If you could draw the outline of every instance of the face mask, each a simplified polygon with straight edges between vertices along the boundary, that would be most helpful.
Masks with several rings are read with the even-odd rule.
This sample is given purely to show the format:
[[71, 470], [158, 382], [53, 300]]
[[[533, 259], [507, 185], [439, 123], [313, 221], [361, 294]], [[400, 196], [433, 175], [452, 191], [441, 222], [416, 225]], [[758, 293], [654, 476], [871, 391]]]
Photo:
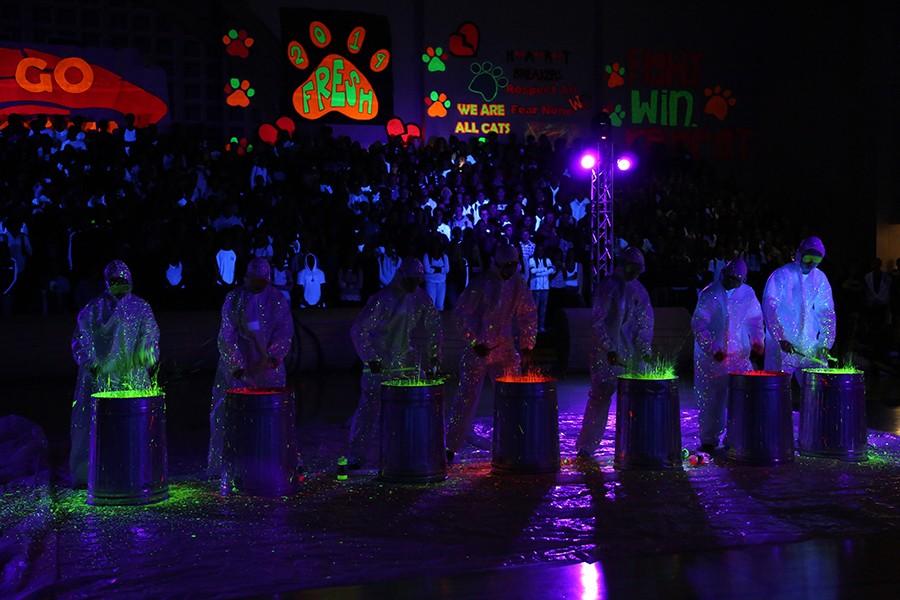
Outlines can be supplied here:
[[110, 294], [116, 298], [119, 299], [131, 292], [132, 286], [126, 280], [112, 280], [109, 284], [108, 289]]
[[802, 256], [801, 261], [801, 270], [803, 274], [807, 274], [816, 268], [823, 261], [823, 257], [816, 255], [807, 254]]

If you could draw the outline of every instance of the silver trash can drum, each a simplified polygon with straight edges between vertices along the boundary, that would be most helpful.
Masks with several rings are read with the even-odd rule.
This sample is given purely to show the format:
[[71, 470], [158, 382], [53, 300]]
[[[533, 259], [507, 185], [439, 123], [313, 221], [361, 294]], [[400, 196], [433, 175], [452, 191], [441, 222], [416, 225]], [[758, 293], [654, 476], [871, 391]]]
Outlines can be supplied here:
[[801, 409], [799, 436], [799, 448], [801, 455], [836, 459], [852, 462], [866, 461], [868, 446], [864, 372], [853, 369], [837, 369], [813, 368], [804, 370], [805, 378]]
[[155, 503], [168, 498], [166, 418], [164, 395], [159, 389], [98, 392], [92, 395], [87, 503], [93, 505], [139, 505]]
[[227, 391], [224, 408], [224, 424], [225, 428], [220, 485], [222, 494], [237, 493], [269, 497], [289, 495], [297, 491], [299, 461], [295, 417], [295, 401], [293, 391], [285, 388], [232, 388]]
[[794, 445], [790, 375], [782, 372], [772, 371], [748, 371], [729, 374], [729, 393], [726, 440], [728, 458], [735, 462], [751, 465], [771, 465], [792, 462], [794, 455]]
[[426, 483], [442, 481], [447, 478], [447, 465], [444, 421], [443, 380], [395, 379], [382, 382], [380, 392], [381, 411], [380, 418], [380, 459], [379, 480], [396, 483]]
[[667, 470], [682, 469], [682, 446], [678, 379], [674, 376], [653, 377], [626, 374], [618, 376], [616, 408], [616, 439], [614, 467], [621, 470]]
[[495, 389], [492, 440], [492, 471], [501, 474], [534, 474], [555, 473], [560, 470], [559, 422], [556, 379], [539, 375], [508, 375], [496, 378]]

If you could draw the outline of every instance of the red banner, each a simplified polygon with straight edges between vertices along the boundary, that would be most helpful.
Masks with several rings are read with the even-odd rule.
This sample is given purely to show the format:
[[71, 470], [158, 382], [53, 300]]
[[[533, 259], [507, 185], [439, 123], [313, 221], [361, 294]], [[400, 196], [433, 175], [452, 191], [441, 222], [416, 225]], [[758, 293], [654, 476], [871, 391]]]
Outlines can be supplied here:
[[135, 115], [135, 124], [140, 127], [156, 123], [168, 113], [168, 107], [162, 99], [119, 75], [80, 56], [59, 56], [30, 48], [6, 48], [0, 48], [0, 115], [17, 114], [80, 114], [91, 111], [110, 111], [124, 115], [130, 113]]

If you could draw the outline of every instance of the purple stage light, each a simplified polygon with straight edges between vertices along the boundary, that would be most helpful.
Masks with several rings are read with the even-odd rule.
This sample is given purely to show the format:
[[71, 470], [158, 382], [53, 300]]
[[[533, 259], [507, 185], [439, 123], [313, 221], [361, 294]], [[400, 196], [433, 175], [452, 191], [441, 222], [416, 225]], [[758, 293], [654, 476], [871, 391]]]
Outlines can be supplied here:
[[597, 158], [594, 154], [590, 153], [584, 153], [581, 157], [579, 162], [581, 167], [586, 170], [591, 170], [596, 166], [597, 162]]
[[616, 163], [617, 167], [620, 171], [627, 171], [633, 167], [633, 161], [630, 157], [624, 156], [619, 158], [618, 158]]

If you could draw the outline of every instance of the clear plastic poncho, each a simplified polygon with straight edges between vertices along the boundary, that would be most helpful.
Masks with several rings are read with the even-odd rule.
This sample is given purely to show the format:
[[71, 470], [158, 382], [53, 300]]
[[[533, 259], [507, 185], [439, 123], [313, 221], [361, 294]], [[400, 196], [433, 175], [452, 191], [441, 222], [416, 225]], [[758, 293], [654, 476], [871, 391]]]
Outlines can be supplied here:
[[576, 446], [579, 451], [591, 453], [598, 447], [606, 428], [612, 396], [616, 388], [616, 377], [626, 370], [621, 366], [609, 364], [608, 356], [609, 352], [617, 352], [619, 362], [636, 367], [651, 351], [654, 327], [654, 314], [646, 288], [636, 279], [627, 282], [619, 273], [600, 281], [595, 293], [592, 311], [592, 347], [590, 357], [591, 388]]
[[[699, 410], [701, 443], [717, 446], [724, 427], [729, 380], [728, 373], [752, 370], [750, 358], [751, 350], [754, 345], [762, 348], [765, 336], [761, 306], [752, 288], [745, 283], [732, 290], [726, 290], [721, 281], [716, 281], [702, 290], [690, 324], [695, 338], [694, 351], [694, 383]], [[724, 359], [720, 362], [716, 361], [714, 355], [718, 352], [724, 353]]]
[[149, 371], [159, 360], [159, 329], [150, 306], [146, 301], [129, 292], [117, 299], [108, 291], [90, 301], [79, 313], [71, 344], [72, 354], [78, 366], [77, 381], [72, 409], [70, 468], [74, 485], [86, 484], [88, 463], [91, 409], [91, 395], [101, 390], [146, 389], [153, 384]]
[[[461, 331], [468, 345], [462, 355], [460, 365], [460, 383], [457, 395], [451, 406], [447, 435], [447, 446], [451, 451], [458, 451], [466, 436], [471, 436], [472, 424], [479, 402], [485, 376], [489, 373], [493, 379], [506, 373], [518, 373], [520, 366], [520, 356], [516, 348], [514, 334], [518, 335], [519, 347], [530, 350], [535, 346], [537, 331], [537, 310], [531, 292], [521, 275], [517, 273], [505, 281], [495, 266], [480, 279], [474, 281], [461, 295], [454, 311]], [[491, 350], [486, 357], [479, 357], [473, 349], [473, 344], [483, 344]]]
[[[777, 269], [771, 274], [764, 288], [762, 305], [766, 328], [765, 366], [767, 370], [782, 371], [795, 374], [802, 385], [802, 368], [823, 366], [809, 357], [817, 357], [822, 349], [830, 349], [834, 344], [836, 333], [836, 318], [831, 287], [826, 274], [817, 268], [803, 276], [799, 262], [792, 262]], [[800, 354], [788, 354], [783, 352], [779, 344], [780, 340], [788, 340]]]
[[[289, 306], [282, 294], [273, 285], [268, 285], [260, 292], [256, 294], [244, 287], [229, 292], [225, 299], [221, 313], [221, 323], [218, 337], [219, 361], [212, 393], [212, 407], [210, 417], [210, 443], [208, 461], [208, 474], [212, 477], [220, 475], [224, 432], [224, 401], [228, 390], [235, 387], [276, 388], [286, 386], [286, 376], [284, 360], [290, 350], [293, 336], [293, 321]], [[277, 364], [274, 368], [267, 362], [271, 357]], [[242, 370], [240, 378], [234, 375]]]
[[[400, 376], [419, 376], [428, 368], [439, 364], [442, 339], [441, 317], [428, 294], [421, 287], [408, 294], [401, 286], [402, 277], [398, 272], [390, 285], [371, 296], [351, 327], [351, 336], [354, 347], [364, 366], [360, 384], [361, 388], [359, 405], [351, 421], [350, 452], [352, 458], [364, 464], [373, 464], [378, 454], [380, 415], [380, 386], [383, 381]], [[373, 373], [368, 365], [373, 360], [381, 363], [381, 373]]]

